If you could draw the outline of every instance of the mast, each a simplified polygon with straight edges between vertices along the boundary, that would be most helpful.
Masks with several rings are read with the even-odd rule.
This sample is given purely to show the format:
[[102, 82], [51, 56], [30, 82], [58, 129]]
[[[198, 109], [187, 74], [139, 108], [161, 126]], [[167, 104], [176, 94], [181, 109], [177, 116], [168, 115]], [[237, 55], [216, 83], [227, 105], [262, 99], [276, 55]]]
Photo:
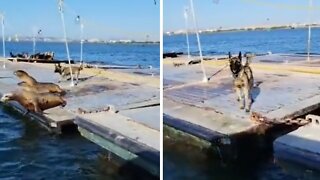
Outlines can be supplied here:
[[193, 0], [190, 0], [190, 5], [193, 17], [193, 19], [195, 27], [197, 39], [199, 52], [201, 62], [201, 66], [203, 74], [203, 82], [208, 82], [208, 80], [204, 66], [203, 59], [202, 51], [201, 49], [201, 45], [199, 33], [198, 27], [195, 15], [194, 9]]
[[61, 18], [62, 24], [63, 29], [64, 33], [65, 44], [66, 48], [68, 61], [70, 70], [71, 82], [70, 86], [73, 87], [74, 85], [73, 74], [71, 66], [71, 60], [69, 50], [67, 38], [67, 36], [65, 24], [64, 18], [63, 7], [63, 0], [58, 0], [58, 5]]

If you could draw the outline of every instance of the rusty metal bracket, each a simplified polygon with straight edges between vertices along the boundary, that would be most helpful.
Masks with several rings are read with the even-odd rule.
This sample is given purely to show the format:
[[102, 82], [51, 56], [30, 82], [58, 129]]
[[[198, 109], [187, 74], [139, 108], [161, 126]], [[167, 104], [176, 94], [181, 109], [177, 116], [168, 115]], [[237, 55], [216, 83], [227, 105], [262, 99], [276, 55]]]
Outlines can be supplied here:
[[283, 124], [288, 125], [294, 125], [303, 126], [310, 123], [311, 121], [310, 119], [314, 118], [314, 122], [318, 124], [319, 125], [320, 120], [320, 116], [310, 115], [306, 116], [306, 118], [305, 119], [301, 118], [293, 119], [288, 118], [286, 119], [271, 119], [256, 112], [252, 112], [250, 116], [250, 120], [255, 122], [258, 123], [269, 125]]
[[320, 127], [320, 116], [316, 115], [309, 114], [306, 116], [306, 120], [310, 122], [311, 125], [316, 127]]

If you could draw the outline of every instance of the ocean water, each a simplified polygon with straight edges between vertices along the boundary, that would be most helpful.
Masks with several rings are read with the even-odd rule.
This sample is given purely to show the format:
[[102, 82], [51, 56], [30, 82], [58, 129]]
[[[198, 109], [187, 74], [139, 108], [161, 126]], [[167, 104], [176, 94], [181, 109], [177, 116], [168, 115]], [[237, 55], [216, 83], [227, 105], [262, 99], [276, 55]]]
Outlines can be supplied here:
[[[268, 148], [266, 151], [262, 151], [248, 147], [248, 149], [239, 152], [239, 157], [234, 160], [229, 162], [227, 157], [214, 154], [206, 150], [193, 147], [187, 143], [178, 141], [168, 137], [164, 133], [164, 152], [163, 156], [164, 170], [164, 178], [168, 180], [185, 179], [210, 180], [291, 180], [301, 180], [310, 179], [315, 180], [320, 179], [320, 172], [308, 168], [294, 163], [278, 161], [273, 156], [272, 148]], [[281, 30], [261, 31], [239, 32], [229, 32], [210, 34], [201, 34], [200, 36], [204, 55], [225, 55], [230, 51], [234, 53], [241, 51], [245, 52], [262, 53], [270, 52], [275, 53], [305, 53], [307, 41], [307, 29], [296, 29], [292, 30]], [[171, 52], [171, 51], [187, 53], [186, 37], [183, 35], [177, 35], [173, 36], [164, 36], [164, 52]], [[317, 28], [312, 31], [312, 53], [320, 53], [320, 29]], [[191, 53], [198, 56], [197, 42], [194, 34], [190, 36]]]
[[51, 134], [37, 122], [26, 118], [16, 113], [7, 107], [0, 106], [0, 179], [28, 179], [32, 180], [39, 179], [108, 179], [112, 180], [123, 179], [152, 179], [153, 177], [143, 171], [117, 163], [119, 160], [95, 144], [83, 138], [78, 133], [73, 133], [61, 135], [57, 135]]
[[[204, 55], [220, 55], [227, 54], [229, 51], [235, 53], [241, 51], [245, 52], [262, 53], [272, 52], [273, 53], [303, 53], [307, 52], [308, 29], [304, 28], [302, 29], [284, 29], [265, 31], [253, 31], [231, 32], [224, 32], [212, 34], [201, 34], [200, 38], [202, 49]], [[164, 36], [164, 52], [182, 52], [187, 53], [186, 35], [176, 35], [174, 36]], [[311, 53], [320, 53], [320, 29], [317, 28], [312, 29], [311, 44]], [[191, 54], [198, 55], [198, 50], [196, 38], [194, 34], [189, 35], [190, 49]]]
[[[32, 180], [41, 179], [98, 179], [123, 180], [130, 179], [152, 179], [156, 178], [146, 172], [124, 163], [99, 146], [89, 141], [76, 132], [68, 134], [58, 135], [51, 134], [37, 122], [26, 118], [20, 115], [6, 107], [0, 104], [0, 179], [28, 179]], [[113, 44], [109, 45], [103, 44], [84, 44], [84, 60], [89, 63], [125, 65], [141, 65], [144, 67], [152, 66], [158, 69], [159, 65], [159, 44]], [[36, 48], [40, 51], [54, 51], [56, 59], [66, 59], [65, 48], [64, 44], [60, 43], [38, 43]], [[27, 52], [32, 53], [32, 43], [28, 42], [23, 42], [17, 43], [11, 42], [7, 44], [7, 54], [11, 51], [15, 53], [20, 52]], [[79, 60], [79, 44], [70, 43], [70, 50], [72, 59]]]
[[[137, 44], [108, 44], [88, 43], [84, 43], [83, 48], [83, 60], [88, 63], [100, 64], [117, 65], [133, 65], [131, 66], [141, 65], [142, 67], [146, 67], [151, 66], [155, 68], [159, 68], [160, 63], [159, 58], [160, 49], [159, 44], [143, 44], [145, 43]], [[53, 51], [56, 59], [60, 59], [67, 60], [66, 48], [64, 43], [57, 43], [37, 42], [36, 47], [36, 52], [40, 52]], [[33, 49], [33, 42], [7, 42], [6, 45], [6, 54], [8, 57], [10, 52], [16, 53], [27, 52], [32, 55]], [[79, 61], [80, 59], [80, 43], [76, 43], [72, 42], [74, 43], [69, 43], [70, 56], [72, 60]], [[2, 53], [2, 48], [0, 49], [1, 53]]]

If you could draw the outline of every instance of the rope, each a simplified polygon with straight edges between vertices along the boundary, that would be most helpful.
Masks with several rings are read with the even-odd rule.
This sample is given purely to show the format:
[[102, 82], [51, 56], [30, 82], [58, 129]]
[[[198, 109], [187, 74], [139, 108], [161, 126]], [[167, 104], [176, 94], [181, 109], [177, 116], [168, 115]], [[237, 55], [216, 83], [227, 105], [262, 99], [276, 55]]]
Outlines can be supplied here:
[[223, 71], [227, 66], [228, 68], [229, 63], [227, 63], [227, 64], [217, 71], [211, 75], [208, 79], [208, 81], [211, 80], [212, 77], [218, 74]]
[[[106, 26], [106, 25], [100, 22], [99, 22], [95, 19], [91, 19], [87, 17], [86, 18], [82, 18], [82, 23], [88, 26], [92, 29], [96, 29], [103, 30], [110, 32], [120, 33], [128, 35], [132, 35], [133, 37], [138, 36], [144, 37], [147, 34], [153, 34], [149, 32], [138, 32], [128, 31], [125, 29], [111, 28], [110, 26]], [[67, 11], [66, 12], [66, 13], [70, 13], [72, 16], [76, 16], [80, 14], [72, 8], [66, 3], [64, 3], [64, 6]]]
[[246, 3], [248, 3], [260, 6], [275, 8], [279, 9], [294, 10], [314, 11], [318, 11], [320, 10], [320, 6], [311, 6], [313, 7], [308, 6], [294, 5], [283, 4], [268, 2], [263, 2], [260, 0], [240, 0]]

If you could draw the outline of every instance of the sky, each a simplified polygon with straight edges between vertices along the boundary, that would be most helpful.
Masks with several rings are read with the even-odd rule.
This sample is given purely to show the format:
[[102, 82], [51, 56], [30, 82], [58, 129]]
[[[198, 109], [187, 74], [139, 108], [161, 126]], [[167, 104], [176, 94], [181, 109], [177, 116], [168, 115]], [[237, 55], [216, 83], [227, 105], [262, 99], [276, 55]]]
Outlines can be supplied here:
[[[309, 12], [307, 11], [309, 0], [194, 0], [194, 7], [199, 29], [226, 27], [242, 27], [256, 25], [263, 25], [267, 24], [274, 25], [280, 24], [303, 23], [308, 22], [308, 16]], [[189, 6], [189, 0], [164, 0], [163, 10], [164, 8], [164, 31], [173, 31], [185, 29], [185, 22], [183, 14], [185, 8]], [[317, 10], [312, 12], [311, 19], [313, 21], [320, 22], [320, 0], [313, 0], [313, 3]]]
[[[158, 0], [156, 6], [153, 0], [64, 0], [65, 4], [65, 9], [64, 13], [68, 37], [75, 39], [79, 39], [80, 35], [80, 26], [75, 20], [79, 14], [84, 24], [84, 38], [117, 39], [146, 40], [148, 35], [149, 39], [159, 41], [160, 31], [159, 33], [160, 23], [160, 6]], [[42, 36], [47, 37], [63, 37], [63, 30], [60, 15], [58, 9], [58, 0], [0, 0], [0, 11], [5, 13], [5, 30], [7, 35], [12, 35], [17, 34], [21, 36], [32, 36], [32, 33], [38, 29], [42, 29]]]

